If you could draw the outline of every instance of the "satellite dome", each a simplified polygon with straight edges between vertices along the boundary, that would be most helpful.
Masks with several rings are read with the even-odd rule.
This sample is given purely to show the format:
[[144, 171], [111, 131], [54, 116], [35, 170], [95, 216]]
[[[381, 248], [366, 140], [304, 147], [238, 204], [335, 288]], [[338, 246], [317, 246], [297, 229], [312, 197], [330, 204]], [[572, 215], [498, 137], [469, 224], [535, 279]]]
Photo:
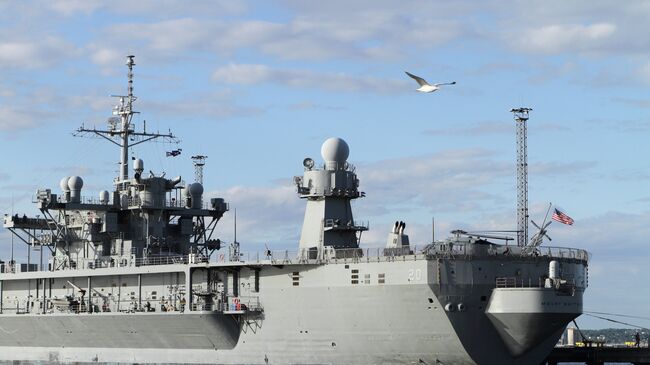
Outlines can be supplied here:
[[140, 172], [142, 172], [144, 169], [144, 164], [143, 160], [138, 158], [133, 161], [133, 166], [135, 171]]
[[60, 186], [61, 190], [65, 192], [70, 191], [70, 189], [68, 185], [68, 181], [70, 177], [69, 176], [62, 178], [60, 181]]
[[321, 148], [321, 153], [322, 157], [326, 162], [330, 162], [345, 163], [349, 155], [349, 148], [347, 143], [343, 139], [335, 137], [333, 137], [326, 140], [323, 144]]
[[68, 179], [67, 183], [70, 190], [80, 190], [83, 186], [83, 180], [81, 177], [77, 176], [73, 176]]
[[197, 182], [196, 183], [190, 184], [189, 187], [189, 191], [191, 196], [199, 195], [203, 194], [204, 190], [203, 185]]
[[101, 190], [99, 194], [99, 199], [102, 204], [107, 204], [109, 201], [109, 192], [105, 190]]

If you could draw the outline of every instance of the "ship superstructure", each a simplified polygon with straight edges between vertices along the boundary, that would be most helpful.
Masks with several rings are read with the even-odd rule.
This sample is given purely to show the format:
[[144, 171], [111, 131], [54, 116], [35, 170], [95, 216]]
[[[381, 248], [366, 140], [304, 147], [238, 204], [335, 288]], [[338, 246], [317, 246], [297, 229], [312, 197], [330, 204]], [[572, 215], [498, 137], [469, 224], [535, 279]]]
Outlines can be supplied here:
[[41, 217], [5, 216], [4, 226], [29, 245], [52, 251], [46, 266], [4, 264], [0, 280], [0, 361], [173, 363], [264, 364], [539, 364], [558, 340], [567, 323], [582, 313], [582, 295], [587, 286], [588, 253], [580, 249], [522, 246], [498, 244], [488, 237], [456, 230], [449, 239], [411, 246], [404, 221], [389, 228], [385, 248], [362, 247], [360, 237], [370, 226], [354, 218], [350, 202], [363, 196], [355, 167], [348, 162], [350, 147], [341, 138], [330, 138], [322, 145], [320, 166], [311, 157], [303, 160], [304, 173], [293, 180], [300, 198], [306, 201], [305, 215], [297, 250], [242, 252], [237, 242], [224, 243], [215, 234], [218, 221], [230, 208], [221, 198], [203, 199], [203, 185], [146, 173], [142, 159], [130, 160], [129, 147], [155, 138], [174, 139], [172, 134], [136, 132], [133, 123], [133, 56], [128, 56], [129, 92], [121, 98], [107, 130], [81, 128], [77, 131], [102, 137], [120, 146], [120, 171], [110, 191], [102, 191], [96, 199], [84, 199], [82, 177], [63, 177], [59, 191], [39, 188], [35, 201]]

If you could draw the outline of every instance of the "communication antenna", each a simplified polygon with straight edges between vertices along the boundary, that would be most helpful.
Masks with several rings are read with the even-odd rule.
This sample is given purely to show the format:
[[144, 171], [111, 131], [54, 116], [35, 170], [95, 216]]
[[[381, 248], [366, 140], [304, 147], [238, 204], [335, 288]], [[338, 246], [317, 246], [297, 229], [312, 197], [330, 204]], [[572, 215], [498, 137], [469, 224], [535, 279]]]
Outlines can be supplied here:
[[529, 118], [529, 112], [533, 110], [530, 108], [523, 107], [510, 110], [514, 115], [516, 127], [517, 161], [517, 242], [518, 246], [526, 246], [528, 241], [528, 178], [527, 149], [527, 122]]
[[[11, 259], [10, 264], [13, 271], [14, 263], [15, 265], [14, 258], [14, 234], [12, 234], [11, 237]], [[11, 198], [11, 214], [13, 218], [14, 212], [14, 197], [12, 193]]]
[[435, 217], [432, 217], [432, 243], [435, 243]]
[[128, 95], [113, 95], [111, 96], [119, 99], [119, 104], [113, 108], [113, 117], [108, 120], [109, 130], [99, 130], [95, 128], [89, 129], [82, 126], [73, 133], [74, 136], [81, 136], [94, 135], [103, 138], [120, 147], [121, 151], [120, 166], [120, 172], [117, 181], [121, 183], [129, 179], [128, 169], [129, 157], [129, 148], [148, 141], [161, 138], [167, 142], [178, 143], [179, 141], [170, 131], [167, 133], [148, 133], [144, 128], [142, 132], [136, 132], [132, 121], [133, 115], [139, 112], [133, 110], [133, 103], [138, 99], [133, 94], [133, 67], [135, 64], [133, 55], [128, 55], [126, 63], [128, 70]]
[[191, 156], [195, 169], [195, 182], [197, 182], [203, 184], [203, 168], [205, 164], [205, 159], [209, 158], [207, 157], [209, 156], [202, 155], [194, 155], [196, 156]]

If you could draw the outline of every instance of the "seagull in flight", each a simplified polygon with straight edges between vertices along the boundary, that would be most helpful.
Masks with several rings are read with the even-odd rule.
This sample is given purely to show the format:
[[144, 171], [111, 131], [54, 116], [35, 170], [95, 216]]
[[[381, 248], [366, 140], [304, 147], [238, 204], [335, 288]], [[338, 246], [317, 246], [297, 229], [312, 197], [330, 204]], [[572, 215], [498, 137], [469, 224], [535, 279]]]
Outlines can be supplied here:
[[417, 90], [417, 91], [425, 93], [430, 93], [439, 90], [441, 85], [455, 85], [456, 83], [457, 82], [443, 83], [429, 84], [426, 80], [418, 76], [412, 74], [406, 71], [404, 72], [410, 77], [414, 79], [420, 86]]

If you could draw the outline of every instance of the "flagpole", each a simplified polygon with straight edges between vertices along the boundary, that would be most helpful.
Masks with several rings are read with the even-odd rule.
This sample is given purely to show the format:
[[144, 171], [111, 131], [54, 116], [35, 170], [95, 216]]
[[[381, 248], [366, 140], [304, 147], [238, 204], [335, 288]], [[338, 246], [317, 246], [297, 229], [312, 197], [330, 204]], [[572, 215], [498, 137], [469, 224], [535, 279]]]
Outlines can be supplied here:
[[549, 206], [546, 213], [542, 226], [543, 227], [547, 220], [548, 215], [552, 206], [552, 202], [549, 202]]
[[[13, 271], [14, 263], [14, 236], [12, 231], [11, 238], [11, 267]], [[12, 193], [11, 200], [11, 215], [13, 218], [14, 214], [14, 197]]]

